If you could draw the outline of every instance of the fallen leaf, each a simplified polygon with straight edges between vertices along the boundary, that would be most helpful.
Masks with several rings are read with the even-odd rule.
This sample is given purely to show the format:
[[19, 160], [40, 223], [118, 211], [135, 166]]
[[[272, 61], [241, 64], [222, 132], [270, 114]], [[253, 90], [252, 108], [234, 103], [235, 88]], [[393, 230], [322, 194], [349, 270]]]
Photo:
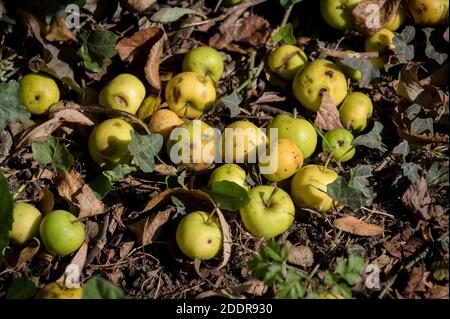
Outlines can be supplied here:
[[129, 254], [133, 247], [135, 243], [134, 241], [129, 241], [122, 243], [120, 246], [119, 254], [120, 258], [124, 258]]
[[370, 224], [360, 220], [352, 216], [346, 216], [341, 218], [335, 219], [333, 222], [333, 226], [340, 230], [356, 235], [363, 236], [378, 236], [383, 233], [383, 229], [379, 226], [374, 224]]
[[409, 273], [409, 276], [405, 290], [406, 293], [411, 294], [415, 292], [422, 292], [426, 291], [426, 287], [424, 283], [425, 280], [428, 274], [428, 272], [426, 272], [425, 263], [420, 265], [412, 268]]
[[423, 245], [423, 241], [414, 237], [415, 230], [410, 224], [406, 224], [402, 230], [389, 240], [388, 240], [383, 243], [383, 247], [386, 249], [389, 254], [399, 259], [407, 258], [415, 254], [418, 249]]
[[10, 266], [13, 267], [11, 268], [20, 267], [25, 263], [31, 260], [36, 254], [39, 251], [40, 247], [40, 242], [38, 238], [34, 237], [33, 240], [28, 243], [20, 252], [16, 262], [14, 266]]
[[342, 128], [342, 125], [340, 121], [340, 117], [339, 112], [336, 106], [331, 98], [325, 90], [322, 94], [321, 103], [317, 112], [316, 118], [314, 122], [315, 126], [321, 129], [326, 130], [331, 130], [337, 128]]
[[397, 84], [396, 91], [397, 95], [401, 96], [407, 99], [411, 102], [415, 101], [415, 100], [423, 90], [423, 88], [418, 78], [418, 72], [421, 66], [421, 63], [415, 62], [410, 62], [403, 66], [400, 72], [399, 80]]
[[157, 240], [162, 226], [169, 220], [170, 216], [175, 210], [172, 206], [168, 208], [150, 216], [130, 225], [128, 227], [136, 236], [138, 240], [139, 244], [143, 246], [151, 244]]
[[156, 89], [161, 89], [161, 82], [159, 73], [159, 69], [160, 61], [163, 51], [164, 37], [161, 37], [151, 48], [147, 62], [144, 68], [145, 75], [147, 80], [152, 87]]
[[126, 0], [128, 7], [137, 12], [142, 12], [144, 11], [156, 2], [156, 0]]
[[54, 16], [51, 23], [45, 36], [46, 40], [50, 42], [60, 42], [71, 41], [78, 42], [77, 38], [76, 37], [68, 28], [66, 24], [66, 20], [65, 17], [59, 16]]
[[195, 296], [194, 299], [203, 299], [217, 297], [221, 298], [236, 299], [243, 299], [246, 297], [243, 295], [248, 294], [254, 296], [261, 296], [265, 294], [267, 290], [267, 286], [260, 280], [253, 279], [248, 281], [247, 281], [236, 286], [229, 287], [217, 290], [213, 290], [205, 291]]
[[0, 134], [0, 163], [2, 163], [4, 159], [8, 157], [12, 148], [13, 144], [13, 140], [10, 132], [6, 130], [3, 130]]
[[358, 3], [355, 7], [352, 12], [352, 20], [354, 28], [358, 31], [366, 35], [372, 35], [384, 27], [396, 13], [401, 0], [363, 0]]
[[297, 246], [288, 241], [283, 242], [287, 247], [289, 252], [287, 260], [290, 263], [294, 265], [304, 267], [306, 268], [312, 266], [314, 263], [314, 258], [313, 253], [309, 247], [308, 246], [302, 245]]
[[426, 293], [426, 298], [429, 299], [449, 299], [449, 287], [448, 285], [444, 286], [437, 285], [433, 287]]
[[38, 206], [39, 210], [43, 215], [47, 214], [52, 211], [53, 211], [54, 203], [54, 198], [53, 194], [49, 189], [45, 188], [40, 191], [40, 192], [38, 196]]
[[78, 283], [76, 282], [68, 282], [73, 279], [78, 280], [77, 276], [82, 274], [84, 267], [86, 263], [86, 259], [89, 247], [87, 237], [86, 237], [85, 241], [72, 258], [70, 262], [66, 268], [64, 272], [56, 281], [60, 282], [64, 282], [67, 287], [70, 284]]
[[157, 27], [151, 27], [146, 29], [138, 31], [128, 38], [124, 38], [117, 42], [116, 47], [118, 53], [121, 60], [128, 62], [132, 62], [137, 49], [138, 49], [160, 33], [161, 29]]
[[402, 200], [403, 204], [414, 213], [419, 215], [426, 220], [430, 220], [432, 218], [440, 215], [444, 213], [444, 208], [439, 205], [435, 205], [433, 200], [431, 196], [428, 191], [428, 187], [427, 182], [425, 177], [421, 177], [416, 183], [410, 185], [403, 195]]

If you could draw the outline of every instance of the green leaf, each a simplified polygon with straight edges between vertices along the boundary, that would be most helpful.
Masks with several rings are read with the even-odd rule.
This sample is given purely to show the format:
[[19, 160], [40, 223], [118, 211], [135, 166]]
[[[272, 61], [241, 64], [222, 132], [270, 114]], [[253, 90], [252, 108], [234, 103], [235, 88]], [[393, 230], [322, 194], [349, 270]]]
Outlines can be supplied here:
[[372, 177], [372, 168], [368, 165], [362, 165], [358, 164], [356, 167], [351, 170], [351, 178], [349, 184], [349, 186], [361, 192], [365, 197], [369, 198], [373, 198], [373, 187], [371, 187], [368, 178]]
[[336, 284], [337, 280], [333, 273], [329, 270], [326, 270], [324, 274], [324, 280], [325, 284], [329, 285], [331, 286]]
[[353, 286], [361, 282], [362, 281], [362, 277], [360, 274], [356, 273], [346, 273], [342, 278], [351, 286]]
[[7, 246], [9, 242], [9, 232], [12, 228], [13, 218], [13, 211], [14, 203], [13, 198], [9, 190], [8, 184], [2, 170], [0, 168], [0, 231], [0, 263], [2, 262], [4, 250]]
[[101, 199], [105, 197], [111, 190], [114, 183], [123, 179], [127, 175], [132, 172], [136, 171], [135, 167], [124, 164], [120, 164], [111, 170], [103, 171], [102, 174], [90, 183], [91, 188], [96, 192], [98, 198]]
[[394, 36], [393, 41], [395, 48], [395, 52], [398, 58], [401, 63], [405, 63], [412, 60], [414, 57], [414, 49], [413, 45], [408, 44], [414, 39], [415, 35], [415, 31], [414, 27], [410, 26], [406, 26], [401, 33]]
[[327, 185], [327, 194], [332, 198], [345, 206], [349, 207], [353, 209], [357, 209], [363, 206], [371, 205], [371, 198], [366, 198], [362, 192], [352, 187], [350, 187], [342, 176], [338, 176], [338, 178], [333, 182]]
[[279, 0], [281, 5], [286, 8], [290, 6], [291, 5], [296, 5], [294, 4], [299, 3], [304, 0]]
[[82, 299], [122, 299], [126, 297], [125, 293], [119, 288], [114, 285], [109, 281], [101, 277], [96, 276], [89, 279], [86, 283], [83, 289], [83, 294]]
[[6, 298], [9, 299], [29, 299], [34, 297], [36, 293], [37, 289], [36, 285], [32, 281], [27, 278], [23, 277], [18, 277], [20, 278], [15, 278], [9, 285], [6, 294]]
[[267, 267], [267, 270], [264, 276], [264, 282], [268, 285], [270, 285], [280, 281], [283, 279], [282, 270], [282, 265], [280, 264], [272, 264]]
[[443, 33], [442, 35], [443, 30], [430, 28], [426, 28], [420, 29], [425, 33], [426, 37], [426, 44], [425, 53], [428, 58], [435, 60], [438, 64], [442, 65], [446, 61], [448, 57], [448, 43], [443, 42]]
[[352, 68], [360, 71], [361, 73], [360, 86], [364, 86], [366, 84], [370, 83], [373, 79], [381, 77], [380, 76], [380, 70], [369, 61], [370, 60], [364, 59], [348, 58], [344, 59], [339, 60], [344, 64]]
[[351, 289], [346, 283], [342, 282], [332, 287], [331, 292], [335, 294], [339, 294], [343, 296], [346, 300], [347, 299], [352, 297], [352, 293]]
[[160, 134], [140, 135], [134, 131], [131, 131], [132, 139], [128, 146], [128, 148], [133, 157], [133, 160], [139, 167], [143, 172], [148, 173], [153, 172], [154, 167], [155, 163], [154, 159], [161, 149], [163, 144], [163, 138]]
[[382, 143], [382, 139], [381, 135], [380, 135], [383, 129], [383, 125], [380, 122], [376, 121], [372, 130], [368, 133], [364, 135], [361, 135], [355, 138], [352, 143], [354, 145], [359, 145], [374, 149], [377, 149], [383, 153], [387, 150], [386, 146]]
[[280, 263], [286, 260], [288, 256], [288, 250], [286, 246], [278, 244], [275, 240], [270, 240], [262, 247], [261, 252], [261, 256], [266, 260], [271, 260], [276, 262], [280, 262]]
[[65, 146], [60, 144], [59, 139], [52, 136], [46, 141], [42, 142], [36, 142], [32, 143], [32, 147], [33, 157], [38, 163], [43, 164], [50, 164], [51, 162], [53, 168], [58, 171], [64, 171], [70, 168], [74, 164], [74, 159]]
[[449, 180], [449, 168], [448, 166], [444, 166], [442, 163], [438, 162], [434, 162], [431, 166], [427, 173], [426, 178], [428, 185], [434, 185], [443, 182], [448, 182]]
[[82, 57], [84, 65], [87, 69], [93, 72], [98, 72], [102, 71], [102, 67], [105, 60], [113, 57], [117, 52], [115, 46], [116, 42], [118, 38], [113, 32], [105, 30], [95, 30], [81, 33], [79, 37], [80, 37], [82, 44], [78, 52], [79, 56]]
[[21, 123], [25, 122], [29, 119], [30, 115], [26, 108], [22, 103], [19, 86], [18, 82], [14, 80], [10, 80], [9, 82], [4, 82], [0, 83], [0, 131], [3, 131], [7, 124], [19, 122]]
[[415, 163], [403, 163], [401, 166], [402, 171], [404, 176], [408, 178], [411, 182], [411, 183], [415, 183], [420, 177], [420, 175], [418, 173], [419, 166]]
[[249, 203], [251, 199], [249, 191], [245, 188], [241, 186], [236, 183], [230, 181], [222, 180], [224, 181], [219, 181], [212, 184], [210, 189], [206, 190], [206, 191], [212, 198], [215, 203], [219, 205], [220, 208], [231, 211], [235, 211], [243, 207]]
[[428, 131], [432, 133], [430, 134], [434, 134], [433, 122], [433, 118], [427, 118], [425, 119], [417, 117], [411, 122], [411, 133], [416, 134], [416, 135], [421, 134], [426, 131]]
[[394, 154], [403, 155], [401, 156], [405, 157], [409, 154], [410, 150], [409, 144], [407, 140], [403, 140], [400, 144], [395, 147], [394, 148], [392, 152]]
[[296, 271], [289, 271], [287, 275], [286, 281], [280, 285], [275, 297], [279, 299], [299, 299], [305, 297], [305, 290], [304, 286], [301, 281], [301, 275]]
[[226, 108], [230, 110], [230, 117], [233, 118], [240, 114], [240, 110], [239, 105], [242, 103], [243, 99], [241, 95], [236, 91], [233, 91], [231, 94], [223, 96], [218, 100], [217, 104], [225, 106]]
[[191, 9], [178, 7], [164, 7], [155, 13], [151, 16], [151, 20], [165, 24], [166, 23], [168, 23], [176, 21], [182, 17], [187, 14], [192, 14], [200, 16], [206, 19], [206, 17], [204, 14]]
[[295, 37], [293, 33], [293, 27], [291, 23], [287, 23], [287, 24], [279, 29], [277, 33], [273, 35], [272, 39], [274, 42], [278, 42], [283, 41], [284, 43], [293, 45], [297, 42]]
[[248, 264], [253, 276], [259, 280], [263, 280], [269, 266], [269, 263], [261, 259], [257, 258], [251, 260]]
[[337, 260], [337, 264], [335, 269], [335, 273], [339, 274], [341, 278], [342, 277], [347, 273], [347, 260], [343, 258], [338, 258]]
[[347, 263], [347, 272], [353, 272], [359, 274], [363, 271], [364, 266], [365, 262], [363, 257], [355, 255], [349, 255]]

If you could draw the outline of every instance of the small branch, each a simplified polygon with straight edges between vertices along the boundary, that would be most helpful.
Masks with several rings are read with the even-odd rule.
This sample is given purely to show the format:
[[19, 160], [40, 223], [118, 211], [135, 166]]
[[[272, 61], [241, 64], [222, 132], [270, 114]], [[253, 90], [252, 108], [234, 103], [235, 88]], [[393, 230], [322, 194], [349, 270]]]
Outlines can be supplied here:
[[328, 56], [345, 59], [347, 58], [360, 59], [367, 59], [377, 57], [379, 56], [379, 52], [356, 52], [342, 51], [330, 49], [325, 47], [321, 44], [320, 43], [318, 49], [324, 54]]
[[284, 27], [286, 25], [290, 15], [294, 6], [294, 4], [291, 4], [286, 10], [281, 23], [280, 26], [280, 28]]

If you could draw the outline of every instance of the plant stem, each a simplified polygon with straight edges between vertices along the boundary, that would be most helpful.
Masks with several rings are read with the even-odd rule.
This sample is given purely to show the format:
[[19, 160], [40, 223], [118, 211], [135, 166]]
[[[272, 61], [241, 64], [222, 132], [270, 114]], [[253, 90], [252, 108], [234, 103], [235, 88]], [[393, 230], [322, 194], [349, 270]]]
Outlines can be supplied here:
[[284, 27], [286, 24], [288, 20], [294, 6], [294, 4], [290, 4], [288, 8], [286, 10], [281, 23], [280, 28]]

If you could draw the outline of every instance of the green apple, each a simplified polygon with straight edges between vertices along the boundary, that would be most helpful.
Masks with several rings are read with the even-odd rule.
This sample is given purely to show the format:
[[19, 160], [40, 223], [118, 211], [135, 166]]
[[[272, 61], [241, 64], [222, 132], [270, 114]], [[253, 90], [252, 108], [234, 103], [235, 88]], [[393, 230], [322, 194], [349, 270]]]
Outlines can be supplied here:
[[233, 6], [241, 3], [243, 1], [241, 0], [224, 0], [223, 2], [225, 6]]
[[224, 164], [214, 170], [210, 176], [208, 183], [208, 186], [211, 187], [215, 183], [221, 181], [228, 181], [233, 182], [247, 189], [249, 187], [246, 182], [246, 174], [245, 170], [238, 165], [234, 164]]
[[363, 131], [367, 127], [368, 121], [371, 117], [373, 112], [373, 105], [371, 100], [366, 94], [359, 92], [352, 92], [347, 96], [342, 104], [339, 109], [340, 116], [340, 120], [343, 127], [356, 133]]
[[294, 221], [295, 209], [293, 202], [288, 193], [279, 188], [275, 188], [274, 186], [258, 186], [250, 190], [251, 201], [248, 204], [240, 209], [240, 215], [246, 229], [255, 236], [262, 237], [272, 238], [277, 236], [288, 230]]
[[192, 119], [197, 118], [214, 108], [216, 97], [216, 91], [214, 85], [205, 77], [199, 74], [192, 72], [183, 72], [173, 77], [168, 83], [165, 90], [166, 101], [171, 109], [181, 117]]
[[224, 69], [224, 65], [222, 57], [216, 49], [206, 46], [202, 46], [193, 49], [187, 53], [183, 61], [182, 68], [183, 72], [193, 72], [202, 76], [211, 78], [215, 83], [219, 81], [223, 73]]
[[406, 12], [401, 4], [399, 6], [395, 14], [384, 27], [385, 28], [391, 31], [395, 31], [401, 27], [405, 21], [407, 16], [406, 17]]
[[449, 0], [408, 0], [407, 5], [408, 3], [409, 10], [412, 16], [415, 23], [422, 26], [432, 26], [442, 24], [448, 22], [449, 18]]
[[51, 282], [39, 290], [38, 294], [36, 295], [36, 299], [82, 299], [83, 291], [83, 287], [75, 288], [64, 288], [64, 283], [60, 282]]
[[322, 143], [322, 147], [324, 151], [329, 151], [335, 159], [341, 162], [345, 162], [349, 160], [354, 156], [355, 152], [355, 148], [352, 144], [354, 138], [351, 132], [345, 129], [341, 128], [337, 128], [329, 131], [325, 134]]
[[320, 0], [320, 11], [323, 19], [325, 20], [327, 24], [336, 29], [341, 30], [352, 30], [352, 11], [361, 0]]
[[184, 124], [183, 120], [179, 118], [177, 114], [171, 110], [167, 109], [159, 109], [152, 115], [149, 126], [151, 132], [154, 133], [161, 134], [166, 142], [169, 137], [171, 132], [175, 127]]
[[46, 214], [40, 225], [39, 232], [40, 230], [40, 236], [46, 250], [50, 253], [62, 257], [70, 254], [76, 251], [83, 244], [85, 237], [85, 232], [83, 224], [72, 214], [63, 210], [56, 210]]
[[317, 142], [317, 134], [312, 124], [306, 120], [300, 118], [296, 118], [286, 115], [277, 115], [267, 127], [267, 132], [270, 141], [270, 134], [271, 129], [278, 129], [278, 139], [284, 138], [290, 140], [296, 144], [300, 149], [302, 153], [304, 159], [309, 158], [314, 152], [316, 148]]
[[23, 245], [38, 234], [40, 221], [41, 223], [42, 216], [38, 209], [31, 205], [26, 203], [20, 202], [15, 202], [13, 210], [13, 222], [11, 231], [9, 232], [9, 236], [13, 242], [17, 245]]
[[[381, 55], [385, 54], [389, 50], [394, 50], [395, 48], [393, 41], [395, 34], [391, 31], [387, 29], [382, 29], [365, 39], [365, 50], [368, 52], [377, 51], [375, 52], [380, 52]], [[370, 61], [376, 66], [381, 69], [385, 67], [384, 66], [388, 61], [388, 57], [384, 56], [378, 56], [380, 57], [371, 58]]]
[[89, 152], [93, 160], [101, 166], [101, 167], [112, 168], [119, 164], [124, 164], [129, 163], [131, 159], [131, 155], [128, 149], [128, 146], [131, 141], [131, 132], [133, 129], [131, 125], [122, 119], [118, 118], [112, 118], [104, 121], [96, 126], [92, 131], [89, 137], [88, 144]]
[[312, 111], [317, 111], [320, 106], [322, 98], [322, 92], [326, 91], [335, 105], [338, 106], [343, 100], [347, 94], [347, 81], [341, 69], [340, 69], [332, 62], [327, 60], [320, 59], [307, 63], [295, 76], [292, 85], [293, 92], [298, 101], [306, 108]]
[[31, 114], [40, 115], [48, 112], [51, 106], [59, 101], [60, 97], [60, 91], [58, 86], [54, 79], [47, 75], [42, 73], [38, 73], [36, 74], [32, 73], [24, 76], [19, 82], [20, 91], [22, 102]]
[[295, 204], [301, 207], [315, 210], [321, 212], [329, 212], [333, 207], [334, 200], [327, 195], [327, 185], [333, 182], [338, 176], [333, 170], [317, 165], [308, 165], [301, 168], [292, 179], [291, 184], [291, 195]]
[[[336, 64], [343, 72], [347, 77], [354, 81], [358, 81], [360, 80], [362, 76], [361, 71], [360, 71], [357, 69], [355, 69], [350, 66], [343, 63], [342, 63], [340, 59], [337, 59], [335, 62]], [[348, 52], [354, 52], [351, 50], [345, 50]]]
[[274, 171], [271, 173], [266, 174], [262, 173], [264, 177], [270, 181], [278, 182], [287, 179], [293, 175], [302, 167], [303, 163], [303, 156], [301, 151], [299, 147], [295, 143], [288, 139], [282, 138], [278, 140], [276, 151], [272, 149], [268, 158], [268, 162], [264, 163], [260, 160], [259, 166], [261, 173], [264, 168]]
[[268, 61], [269, 68], [275, 73], [285, 80], [292, 80], [298, 70], [306, 64], [308, 59], [305, 53], [301, 49], [297, 47], [292, 45], [284, 44], [275, 49], [269, 54]]
[[191, 258], [197, 258], [203, 260], [208, 260], [214, 258], [222, 248], [223, 242], [223, 236], [220, 225], [215, 217], [203, 211], [195, 211], [183, 217], [176, 230], [176, 242], [181, 251], [187, 256]]
[[137, 115], [138, 118], [144, 121], [148, 120], [152, 115], [155, 111], [157, 111], [160, 106], [161, 102], [161, 98], [156, 95], [150, 95], [144, 99], [141, 105], [138, 110]]
[[142, 104], [146, 94], [146, 90], [144, 84], [135, 75], [125, 73], [117, 76], [108, 83], [101, 91], [99, 95], [99, 104], [105, 107], [121, 111], [127, 112], [134, 115]]
[[167, 142], [167, 151], [172, 162], [177, 165], [182, 165], [193, 171], [203, 171], [213, 166], [215, 157], [215, 130], [205, 123], [199, 120], [194, 120], [184, 124], [183, 124], [173, 129], [171, 133], [170, 138]]
[[262, 130], [252, 123], [246, 120], [239, 120], [241, 121], [236, 121], [227, 126], [222, 133], [222, 156], [226, 163], [234, 162], [237, 163], [257, 163], [257, 159], [260, 152], [266, 150], [267, 137]]

